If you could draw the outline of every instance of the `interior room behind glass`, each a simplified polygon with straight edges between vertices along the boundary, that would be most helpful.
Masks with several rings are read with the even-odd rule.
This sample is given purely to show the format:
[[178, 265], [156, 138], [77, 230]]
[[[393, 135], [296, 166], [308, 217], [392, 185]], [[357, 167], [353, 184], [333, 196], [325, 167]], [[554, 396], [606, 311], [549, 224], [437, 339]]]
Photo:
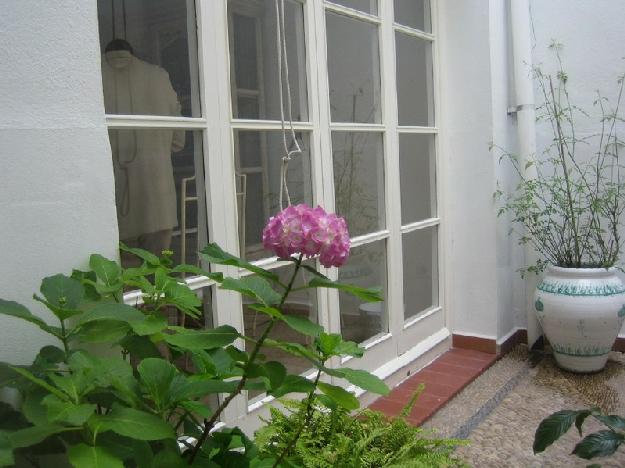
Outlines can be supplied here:
[[[164, 250], [173, 250], [175, 262], [199, 263], [197, 252], [207, 240], [202, 137], [202, 131], [189, 131], [172, 123], [172, 128], [154, 127], [149, 120], [115, 128], [115, 121], [108, 123], [116, 186], [116, 199], [120, 240], [130, 246], [143, 248], [157, 254]], [[200, 117], [195, 7], [194, 0], [98, 0], [98, 11], [105, 112], [110, 116], [161, 116], [166, 120], [181, 117]], [[121, 255], [124, 266], [134, 266], [132, 257]]]

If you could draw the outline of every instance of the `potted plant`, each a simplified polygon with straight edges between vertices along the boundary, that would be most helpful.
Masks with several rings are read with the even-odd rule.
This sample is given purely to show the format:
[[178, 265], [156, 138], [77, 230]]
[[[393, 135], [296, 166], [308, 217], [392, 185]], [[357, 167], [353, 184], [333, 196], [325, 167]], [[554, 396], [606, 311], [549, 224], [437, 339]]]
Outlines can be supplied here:
[[537, 108], [537, 121], [546, 124], [554, 134], [551, 143], [527, 161], [520, 162], [514, 155], [500, 149], [502, 158], [511, 162], [520, 179], [518, 185], [507, 194], [498, 189], [495, 194], [500, 203], [499, 215], [508, 214], [514, 226], [521, 226], [520, 243], [530, 245], [541, 258], [525, 270], [537, 273], [546, 271], [536, 290], [534, 300], [536, 314], [560, 367], [575, 372], [593, 372], [603, 369], [625, 317], [625, 286], [617, 274], [617, 264], [622, 246], [620, 231], [622, 214], [625, 207], [625, 187], [621, 174], [620, 152], [622, 143], [617, 132], [620, 123], [619, 110], [623, 88], [623, 77], [618, 80], [619, 88], [614, 108], [598, 90], [594, 103], [599, 119], [597, 133], [583, 135], [576, 130], [582, 119], [591, 119], [590, 115], [571, 102], [567, 85], [569, 78], [562, 65], [560, 45], [554, 43], [549, 47], [555, 51], [557, 67], [555, 75], [543, 73], [540, 68], [534, 68], [534, 77], [543, 102]]

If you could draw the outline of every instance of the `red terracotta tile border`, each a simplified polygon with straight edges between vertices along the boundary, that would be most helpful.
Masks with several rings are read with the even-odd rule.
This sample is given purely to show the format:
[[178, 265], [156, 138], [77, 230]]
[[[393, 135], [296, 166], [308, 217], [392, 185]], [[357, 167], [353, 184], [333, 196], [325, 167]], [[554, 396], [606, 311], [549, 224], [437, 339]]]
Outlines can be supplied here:
[[370, 405], [370, 409], [379, 411], [390, 417], [398, 416], [410, 400], [415, 391], [422, 382], [426, 387], [417, 400], [406, 420], [416, 426], [421, 425], [465, 387], [497, 360], [497, 355], [493, 353], [482, 352], [471, 349], [453, 348], [440, 356], [430, 364], [403, 382], [392, 390], [389, 395], [379, 398]]
[[464, 335], [452, 334], [452, 346], [455, 348], [469, 349], [491, 354], [497, 354], [497, 345], [496, 340]]

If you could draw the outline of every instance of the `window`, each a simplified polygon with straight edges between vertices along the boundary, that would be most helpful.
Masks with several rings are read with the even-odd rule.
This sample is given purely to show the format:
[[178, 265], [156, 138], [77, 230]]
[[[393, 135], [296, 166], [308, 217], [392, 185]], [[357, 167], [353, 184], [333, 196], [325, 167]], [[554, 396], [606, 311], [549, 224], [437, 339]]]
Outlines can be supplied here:
[[[281, 157], [297, 143], [303, 150], [289, 162], [288, 183], [291, 203], [318, 204], [347, 218], [352, 242], [352, 254], [343, 269], [321, 269], [331, 279], [382, 289], [385, 301], [371, 305], [335, 290], [299, 290], [285, 306], [284, 313], [305, 317], [368, 348], [366, 358], [354, 361], [353, 366], [373, 370], [419, 343], [419, 321], [435, 315], [444, 327], [440, 245], [444, 224], [440, 218], [438, 133], [436, 107], [436, 39], [435, 0], [285, 0], [285, 32], [288, 75], [280, 72], [275, 0], [98, 0], [104, 97], [113, 161], [120, 240], [159, 253], [164, 249], [173, 250], [175, 260], [201, 265], [200, 250], [210, 241], [285, 276], [291, 267], [262, 247], [262, 230], [268, 218], [280, 210]], [[183, 279], [205, 300], [205, 316], [191, 326], [231, 325], [253, 337], [261, 334], [267, 325], [265, 316], [253, 310], [245, 300], [218, 288], [210, 279], [186, 275]], [[272, 349], [264, 349], [266, 357], [283, 362], [291, 372], [307, 374], [309, 364]], [[284, 142], [281, 107], [285, 118], [292, 117], [295, 142], [289, 134]], [[275, 326], [272, 338], [293, 340], [289, 327]], [[262, 395], [249, 392], [249, 409], [262, 405]], [[131, 267], [131, 259], [123, 257], [121, 262]], [[297, 286], [308, 280], [302, 275]], [[230, 270], [229, 274], [249, 274]]]
[[[208, 241], [204, 183], [203, 148], [202, 133], [173, 124], [177, 116], [200, 116], [196, 38], [194, 30], [187, 27], [196, 20], [193, 2], [180, 1], [156, 3], [150, 0], [128, 2], [115, 0], [99, 0], [98, 7], [102, 53], [102, 73], [105, 109], [109, 117], [109, 133], [115, 177], [116, 201], [120, 240], [130, 246], [143, 248], [157, 254], [164, 250], [173, 250], [175, 261], [198, 264], [198, 250]], [[138, 116], [160, 116], [163, 121], [172, 123], [169, 129]], [[133, 266], [134, 257], [123, 255], [123, 266]], [[126, 123], [115, 116], [137, 116]]]

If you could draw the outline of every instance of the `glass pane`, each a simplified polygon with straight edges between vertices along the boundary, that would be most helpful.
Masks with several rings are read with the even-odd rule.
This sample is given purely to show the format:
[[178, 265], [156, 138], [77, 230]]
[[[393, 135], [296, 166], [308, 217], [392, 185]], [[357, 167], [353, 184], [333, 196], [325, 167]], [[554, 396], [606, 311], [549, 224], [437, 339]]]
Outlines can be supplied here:
[[[388, 323], [385, 302], [367, 303], [351, 295], [341, 292], [339, 296], [341, 323], [341, 332], [344, 339], [361, 343], [378, 334], [388, 332]], [[381, 288], [383, 296], [386, 296], [387, 279], [386, 262], [386, 241], [377, 241], [372, 243], [357, 247], [351, 249], [350, 256], [347, 263], [339, 271], [339, 281], [363, 287], [370, 287]]]
[[154, 115], [200, 117], [197, 53], [196, 23], [194, 2], [189, 0], [136, 0], [129, 2], [122, 0], [98, 0], [98, 12], [103, 82], [106, 114]]
[[[159, 255], [162, 250], [173, 250], [175, 263], [183, 261], [190, 264], [198, 264], [198, 252], [207, 242], [208, 235], [206, 218], [203, 157], [201, 131], [159, 129], [125, 129], [109, 131], [115, 179], [116, 201], [120, 240], [130, 246], [142, 248]], [[122, 255], [122, 263], [125, 267], [138, 266], [136, 257]]]
[[378, 26], [331, 12], [327, 12], [326, 16], [327, 36], [327, 54], [329, 78], [331, 118], [334, 122], [381, 123], [380, 100], [380, 78], [378, 32]]
[[[283, 314], [306, 318], [313, 322], [318, 324], [317, 305], [317, 297], [314, 289], [304, 289], [292, 293], [281, 309]], [[286, 367], [288, 372], [294, 374], [302, 374], [311, 368], [310, 362], [302, 358], [297, 357], [273, 347], [263, 347], [260, 352], [266, 356], [266, 361], [279, 361]], [[245, 335], [257, 339], [262, 335], [269, 323], [270, 319], [267, 315], [256, 311], [248, 307], [253, 301], [244, 298], [243, 312]], [[283, 322], [279, 321], [274, 326], [269, 335], [272, 339], [297, 343], [307, 346], [312, 343], [312, 338], [303, 335], [293, 330]], [[312, 279], [312, 274], [305, 270], [301, 269], [294, 283], [294, 288], [302, 287]], [[285, 285], [290, 280], [294, 267], [290, 265], [274, 270]], [[248, 398], [259, 395], [261, 391], [249, 391]], [[246, 351], [250, 352], [253, 345], [246, 341]], [[311, 260], [304, 263], [314, 267], [315, 263]]]
[[[231, 68], [232, 104], [234, 118], [276, 120], [280, 120], [279, 88], [278, 81], [279, 73], [278, 56], [276, 44], [276, 23], [275, 0], [262, 0], [251, 2], [247, 0], [228, 0]], [[303, 4], [293, 0], [286, 0], [285, 5], [285, 33], [289, 71], [289, 81], [291, 89], [293, 120], [308, 120], [306, 76], [306, 57], [304, 27]], [[286, 82], [284, 82], [285, 104], [286, 110]]]
[[403, 25], [427, 32], [431, 32], [431, 19], [430, 0], [394, 0], [394, 10], [395, 22]]
[[352, 237], [380, 230], [385, 227], [384, 167], [382, 134], [366, 132], [332, 132], [332, 140], [336, 213], [346, 218], [351, 238]]
[[423, 134], [399, 134], [399, 154], [402, 224], [407, 224], [436, 216], [436, 204], [435, 187], [436, 181], [434, 136]]
[[[269, 257], [274, 254], [262, 248], [262, 231], [269, 217], [281, 210], [279, 205], [281, 161], [284, 151], [281, 131], [256, 131], [238, 130], [234, 132], [235, 142], [235, 164], [237, 187], [237, 198], [239, 209], [239, 237], [242, 255], [246, 258], [252, 260]], [[287, 181], [292, 204], [305, 203], [312, 205], [312, 192], [309, 135], [300, 133], [296, 135], [303, 153], [294, 156], [289, 164]], [[286, 195], [282, 201], [286, 207]]]
[[331, 0], [331, 4], [332, 3], [340, 5], [359, 10], [366, 13], [373, 14], [377, 14], [377, 0]]
[[403, 253], [403, 278], [404, 300], [404, 316], [406, 320], [431, 307], [438, 305], [438, 280], [437, 227], [432, 227], [414, 231], [404, 234], [402, 247]]
[[431, 43], [422, 39], [397, 32], [396, 37], [397, 62], [396, 66], [397, 75], [398, 120], [400, 125], [434, 126], [432, 63]]

